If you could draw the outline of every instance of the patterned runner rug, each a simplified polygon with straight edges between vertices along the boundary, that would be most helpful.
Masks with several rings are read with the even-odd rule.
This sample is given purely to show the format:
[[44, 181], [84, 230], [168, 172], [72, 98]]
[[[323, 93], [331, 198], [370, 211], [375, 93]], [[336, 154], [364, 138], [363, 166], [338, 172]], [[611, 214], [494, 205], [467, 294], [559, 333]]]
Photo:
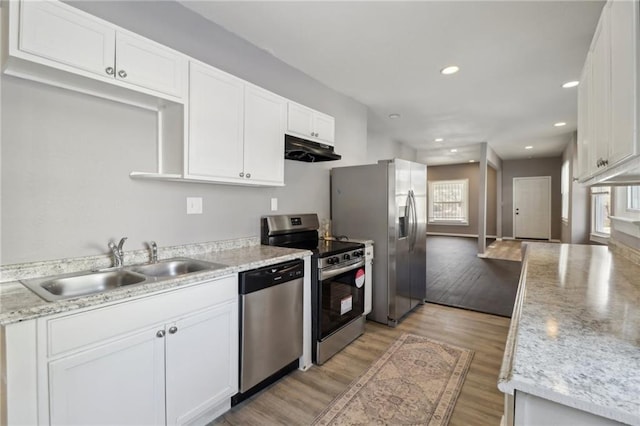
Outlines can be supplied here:
[[427, 338], [410, 334], [404, 334], [364, 373], [352, 383], [346, 391], [335, 399], [314, 421], [314, 425], [390, 424], [397, 425], [447, 425], [470, 365], [473, 355], [473, 351], [431, 340]]

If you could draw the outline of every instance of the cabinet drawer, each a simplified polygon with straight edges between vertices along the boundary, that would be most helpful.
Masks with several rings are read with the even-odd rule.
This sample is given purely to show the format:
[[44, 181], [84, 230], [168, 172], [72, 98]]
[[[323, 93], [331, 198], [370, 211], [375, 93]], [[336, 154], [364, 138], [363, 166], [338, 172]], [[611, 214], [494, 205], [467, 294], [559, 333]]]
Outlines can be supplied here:
[[51, 357], [78, 348], [115, 337], [145, 327], [149, 326], [223, 302], [237, 298], [237, 275], [232, 275], [175, 291], [150, 297], [53, 319], [46, 320], [47, 340], [47, 355]]

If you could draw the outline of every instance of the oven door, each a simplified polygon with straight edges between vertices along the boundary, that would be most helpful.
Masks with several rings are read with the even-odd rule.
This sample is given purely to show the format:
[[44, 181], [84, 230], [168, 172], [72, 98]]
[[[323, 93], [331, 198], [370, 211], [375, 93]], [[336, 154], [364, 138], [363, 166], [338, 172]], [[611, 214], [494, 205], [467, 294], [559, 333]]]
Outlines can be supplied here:
[[321, 269], [319, 273], [319, 300], [320, 314], [318, 319], [320, 324], [318, 340], [322, 340], [354, 319], [362, 315], [364, 311], [364, 295], [365, 261], [362, 259], [347, 265], [342, 265]]

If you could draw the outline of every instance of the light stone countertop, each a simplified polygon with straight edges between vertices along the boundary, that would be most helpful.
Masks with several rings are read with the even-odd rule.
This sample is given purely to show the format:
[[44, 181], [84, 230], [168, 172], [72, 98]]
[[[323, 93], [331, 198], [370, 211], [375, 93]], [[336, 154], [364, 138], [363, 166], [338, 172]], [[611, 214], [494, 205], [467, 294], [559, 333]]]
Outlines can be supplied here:
[[500, 391], [511, 394], [516, 390], [624, 423], [640, 425], [640, 266], [620, 256], [612, 254], [606, 246], [528, 243], [523, 264], [523, 274], [518, 291], [498, 384]]
[[[166, 248], [160, 248], [160, 260], [175, 257], [187, 257], [222, 264], [227, 267], [210, 271], [197, 272], [170, 279], [157, 280], [151, 279], [143, 284], [124, 287], [98, 294], [53, 302], [47, 302], [20, 283], [18, 279], [95, 269], [110, 266], [108, 256], [101, 256], [17, 265], [2, 266], [2, 277], [10, 280], [0, 283], [0, 325], [4, 325], [50, 315], [127, 299], [135, 298], [239, 272], [300, 258], [311, 255], [311, 251], [259, 245], [256, 238], [248, 240], [227, 242], [221, 244], [198, 244]], [[136, 263], [145, 263], [145, 251], [125, 253], [125, 268]]]

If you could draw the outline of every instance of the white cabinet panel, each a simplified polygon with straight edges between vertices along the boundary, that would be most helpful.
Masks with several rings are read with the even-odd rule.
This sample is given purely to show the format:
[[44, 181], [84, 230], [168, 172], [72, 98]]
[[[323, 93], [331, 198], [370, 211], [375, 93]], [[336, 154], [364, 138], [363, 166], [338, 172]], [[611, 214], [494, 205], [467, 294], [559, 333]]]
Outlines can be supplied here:
[[594, 162], [590, 161], [590, 141], [591, 133], [589, 130], [590, 123], [589, 116], [589, 108], [591, 105], [589, 96], [590, 90], [591, 60], [589, 52], [586, 60], [578, 88], [578, 127], [577, 134], [579, 173], [579, 178], [584, 179], [590, 176], [595, 169]]
[[128, 83], [169, 94], [181, 98], [183, 94], [183, 80], [187, 71], [188, 60], [175, 52], [162, 46], [142, 38], [118, 32], [116, 47], [116, 78]]
[[315, 136], [322, 141], [331, 145], [335, 144], [334, 143], [335, 135], [335, 121], [333, 117], [315, 111], [314, 120]]
[[186, 177], [226, 183], [249, 185], [283, 185], [284, 177], [284, 123], [286, 111], [286, 102], [283, 98], [207, 65], [192, 62], [190, 70], [189, 95], [189, 142], [186, 148], [187, 170]]
[[186, 154], [187, 162], [186, 177], [243, 179], [243, 160], [244, 118], [243, 81], [214, 68], [191, 62], [190, 67], [189, 100], [189, 140]]
[[639, 18], [638, 1], [613, 1], [610, 6], [611, 26], [611, 52], [610, 56], [611, 64], [611, 94], [610, 98], [611, 110], [611, 130], [609, 154], [609, 163], [614, 164], [636, 154], [638, 144], [636, 124], [636, 113], [635, 104], [638, 91], [636, 86], [637, 81], [638, 29], [637, 22]]
[[245, 178], [265, 183], [282, 184], [284, 180], [284, 127], [286, 111], [286, 99], [253, 85], [245, 84], [244, 166]]
[[60, 3], [47, 1], [24, 1], [20, 4], [19, 41], [19, 49], [25, 52], [63, 64], [105, 77], [113, 74], [115, 47], [115, 29], [89, 18], [83, 13]]
[[114, 424], [122, 425], [164, 424], [164, 339], [156, 336], [157, 330], [164, 328], [160, 326], [155, 328], [149, 328], [90, 350], [84, 351], [49, 363], [50, 415], [50, 424], [71, 425]]
[[287, 130], [290, 134], [317, 142], [332, 145], [334, 144], [335, 136], [335, 119], [328, 115], [319, 112], [294, 102], [288, 102]]
[[166, 357], [167, 403], [167, 425], [184, 424], [196, 417], [204, 410], [222, 399], [229, 397], [237, 392], [238, 384], [238, 302], [231, 302], [167, 325]]
[[[127, 93], [140, 93], [129, 96], [135, 101], [143, 93], [148, 96], [177, 100], [184, 97], [184, 88], [188, 62], [185, 56], [164, 46], [125, 30], [61, 2], [52, 0], [43, 1], [15, 0], [8, 3], [9, 28], [5, 31], [9, 34], [9, 57], [6, 72], [19, 76], [109, 98], [128, 99]], [[80, 75], [87, 78], [78, 78], [73, 75]]]
[[609, 7], [605, 6], [595, 35], [592, 47], [592, 62], [591, 97], [592, 103], [591, 120], [593, 124], [593, 138], [594, 142], [593, 157], [591, 157], [591, 162], [595, 162], [597, 168], [604, 167], [608, 157], [608, 152], [610, 141], [610, 116], [611, 112], [610, 93], [610, 22]]

